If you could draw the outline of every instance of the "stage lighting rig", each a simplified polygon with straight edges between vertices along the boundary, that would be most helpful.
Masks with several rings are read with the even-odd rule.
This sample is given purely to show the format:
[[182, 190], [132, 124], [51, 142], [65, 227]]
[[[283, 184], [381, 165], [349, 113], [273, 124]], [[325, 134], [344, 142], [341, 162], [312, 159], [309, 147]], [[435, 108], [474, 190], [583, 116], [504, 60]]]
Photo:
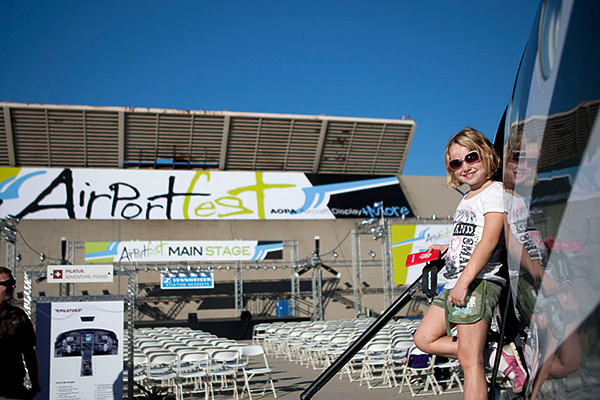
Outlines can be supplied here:
[[[312, 254], [312, 257], [309, 262], [299, 267], [296, 272], [296, 276], [298, 277], [304, 274], [310, 270], [314, 268], [322, 268], [334, 275], [336, 278], [340, 278], [341, 274], [329, 266], [323, 263], [321, 258], [319, 254], [320, 248], [320, 237], [315, 235], [315, 249]], [[337, 253], [333, 252], [331, 253], [334, 257], [337, 257]]]
[[341, 276], [341, 274], [322, 262], [319, 254], [320, 248], [320, 237], [315, 235], [315, 250], [313, 251], [312, 258], [296, 269], [295, 276], [297, 277], [311, 270], [312, 272], [312, 284], [313, 306], [313, 315], [312, 317], [313, 321], [323, 320], [324, 313], [323, 310], [322, 287], [322, 274], [321, 270], [323, 269], [334, 275], [338, 280]]

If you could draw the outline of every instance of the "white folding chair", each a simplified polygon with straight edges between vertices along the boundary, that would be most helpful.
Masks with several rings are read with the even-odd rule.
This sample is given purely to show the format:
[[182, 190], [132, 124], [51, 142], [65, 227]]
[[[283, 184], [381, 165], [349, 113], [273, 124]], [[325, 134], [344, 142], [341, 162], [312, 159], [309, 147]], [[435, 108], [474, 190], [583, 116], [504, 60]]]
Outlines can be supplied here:
[[356, 354], [345, 364], [340, 372], [339, 380], [343, 379], [345, 373], [351, 383], [355, 381], [360, 380], [360, 374], [357, 378], [355, 375], [360, 373], [359, 369], [362, 369], [361, 364], [364, 359], [364, 351], [361, 350]]
[[[187, 354], [199, 353], [202, 351], [192, 348], [188, 347], [186, 348], [180, 348], [175, 350], [174, 353], [176, 353], [179, 359], [178, 369], [180, 372], [189, 370], [193, 370], [197, 368], [196, 361], [195, 359], [187, 360], [183, 357]], [[208, 362], [206, 366], [208, 368]]]
[[[180, 356], [178, 372], [180, 399], [183, 400], [184, 393], [199, 393], [204, 392], [206, 400], [208, 400], [209, 396], [208, 372], [210, 363], [210, 358], [207, 353], [199, 352], [195, 352], [193, 353], [185, 353]], [[191, 388], [186, 387], [191, 386]]]
[[215, 384], [218, 383], [220, 386], [219, 391], [227, 391], [232, 390], [235, 400], [239, 399], [237, 387], [237, 377], [240, 353], [236, 349], [235, 351], [227, 350], [215, 350], [210, 356], [209, 374], [208, 379], [209, 390], [213, 399], [214, 399]]
[[307, 350], [308, 363], [313, 365], [311, 366], [314, 370], [327, 368], [327, 352], [329, 348], [329, 344], [332, 338], [333, 334], [332, 332], [325, 333], [321, 332], [314, 336], [310, 346]]
[[[134, 391], [138, 391], [137, 390], [138, 385], [144, 386], [147, 379], [147, 364], [148, 360], [146, 356], [142, 354], [134, 355], [133, 364], [133, 376], [131, 379], [134, 383]], [[130, 380], [127, 368], [125, 368], [123, 372], [123, 377], [124, 387], [127, 388], [128, 386], [128, 381]]]
[[173, 353], [165, 354], [167, 353], [156, 353], [148, 355], [147, 374], [148, 383], [158, 382], [159, 386], [171, 389], [177, 397], [178, 394], [178, 388], [176, 384], [177, 373], [176, 368], [178, 361], [177, 355]]
[[295, 328], [290, 334], [289, 339], [287, 343], [287, 359], [292, 362], [298, 362], [303, 366], [304, 358], [304, 347], [306, 347], [309, 340], [315, 335], [314, 331], [307, 330], [304, 328]]
[[394, 383], [394, 386], [399, 386], [398, 382], [396, 378], [402, 379], [403, 374], [408, 362], [408, 358], [407, 358], [409, 349], [414, 346], [414, 340], [399, 340], [394, 343], [391, 350], [390, 364], [391, 364], [392, 379]]
[[[392, 380], [390, 366], [390, 353], [391, 347], [389, 343], [375, 343], [367, 345], [364, 353], [365, 357], [362, 361], [362, 365], [360, 377], [360, 385], [362, 385], [365, 380], [369, 389], [385, 387], [387, 386], [388, 388], [392, 386]], [[381, 380], [380, 385], [374, 384], [377, 379]]]
[[326, 357], [326, 366], [330, 365], [337, 358], [346, 350], [350, 343], [350, 336], [346, 334], [335, 334], [329, 342], [328, 348], [325, 352], [324, 356]]
[[267, 323], [261, 323], [263, 324], [258, 324], [254, 326], [252, 336], [252, 343], [260, 346], [266, 337], [266, 329], [271, 325]]
[[414, 346], [409, 349], [407, 356], [408, 360], [407, 365], [403, 373], [399, 391], [401, 394], [405, 384], [408, 386], [412, 396], [424, 396], [442, 394], [441, 390], [435, 378], [434, 373], [435, 355], [427, 354]]
[[[241, 396], [242, 398], [247, 390], [250, 400], [252, 400], [252, 392], [250, 386], [250, 382], [256, 375], [262, 375], [266, 377], [267, 381], [264, 386], [261, 395], [264, 396], [267, 388], [270, 385], [274, 398], [277, 398], [277, 396], [272, 377], [272, 369], [269, 367], [267, 358], [263, 347], [259, 345], [251, 345], [240, 349], [240, 355], [244, 358], [245, 364], [242, 368], [244, 376], [244, 387]], [[254, 362], [251, 364], [253, 358], [262, 358], [262, 366], [256, 366]]]
[[[461, 368], [458, 359], [449, 359], [448, 361], [436, 363], [434, 365], [434, 370], [440, 371], [440, 375], [445, 377], [441, 379], [436, 379], [436, 380], [441, 389], [442, 384], [444, 387], [442, 393], [455, 393], [464, 392], [461, 376], [460, 377]], [[456, 384], [456, 388], [454, 388], [454, 384]]]
[[134, 348], [143, 352], [145, 348], [161, 346], [161, 345], [160, 341], [152, 339], [143, 339], [145, 340], [135, 341], [134, 344]]

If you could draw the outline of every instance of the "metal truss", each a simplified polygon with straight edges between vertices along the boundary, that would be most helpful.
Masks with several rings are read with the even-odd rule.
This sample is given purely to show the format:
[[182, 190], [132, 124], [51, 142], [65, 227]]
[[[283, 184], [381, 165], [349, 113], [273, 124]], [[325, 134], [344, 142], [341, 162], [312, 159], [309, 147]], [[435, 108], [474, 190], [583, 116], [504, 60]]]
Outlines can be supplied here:
[[4, 239], [6, 244], [5, 259], [5, 263], [6, 267], [12, 270], [14, 275], [17, 272], [15, 271], [16, 265], [16, 253], [17, 231], [16, 226], [18, 222], [16, 218], [11, 216], [7, 216], [7, 217], [0, 219], [0, 239]]
[[[362, 272], [362, 268], [365, 264], [361, 251], [361, 235], [371, 235], [373, 239], [381, 242], [381, 260], [379, 261], [382, 268], [384, 303], [386, 309], [393, 301], [395, 296], [394, 291], [395, 288], [393, 276], [392, 246], [391, 239], [391, 225], [389, 220], [385, 218], [383, 204], [379, 203], [376, 207], [380, 209], [379, 217], [367, 219], [360, 222], [352, 229], [353, 278], [355, 306], [355, 315], [360, 316], [365, 315], [365, 311], [363, 303]], [[376, 259], [371, 261], [378, 264]]]

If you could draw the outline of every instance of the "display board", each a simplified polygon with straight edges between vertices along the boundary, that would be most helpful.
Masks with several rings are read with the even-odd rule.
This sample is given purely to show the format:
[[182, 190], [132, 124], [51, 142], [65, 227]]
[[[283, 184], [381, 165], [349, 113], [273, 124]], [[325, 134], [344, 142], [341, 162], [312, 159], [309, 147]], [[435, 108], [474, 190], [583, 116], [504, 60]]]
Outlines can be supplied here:
[[123, 395], [123, 331], [124, 301], [105, 301], [101, 302], [58, 302], [37, 304], [36, 329], [38, 336], [37, 349], [40, 367], [40, 379], [43, 390], [39, 397], [54, 400], [92, 399], [120, 399]]

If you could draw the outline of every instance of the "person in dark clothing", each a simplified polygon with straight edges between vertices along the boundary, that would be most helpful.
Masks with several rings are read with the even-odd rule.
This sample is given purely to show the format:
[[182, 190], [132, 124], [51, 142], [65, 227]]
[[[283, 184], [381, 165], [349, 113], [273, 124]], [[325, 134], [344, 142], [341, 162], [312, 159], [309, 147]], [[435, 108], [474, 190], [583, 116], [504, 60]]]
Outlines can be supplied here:
[[[28, 316], [21, 308], [8, 304], [13, 297], [16, 282], [11, 270], [5, 267], [0, 267], [0, 352], [1, 356], [0, 369], [0, 399], [33, 399], [40, 390], [39, 380], [38, 361], [35, 349], [36, 343], [36, 337], [33, 326]], [[24, 386], [25, 368], [26, 366], [32, 386], [29, 390]]]

